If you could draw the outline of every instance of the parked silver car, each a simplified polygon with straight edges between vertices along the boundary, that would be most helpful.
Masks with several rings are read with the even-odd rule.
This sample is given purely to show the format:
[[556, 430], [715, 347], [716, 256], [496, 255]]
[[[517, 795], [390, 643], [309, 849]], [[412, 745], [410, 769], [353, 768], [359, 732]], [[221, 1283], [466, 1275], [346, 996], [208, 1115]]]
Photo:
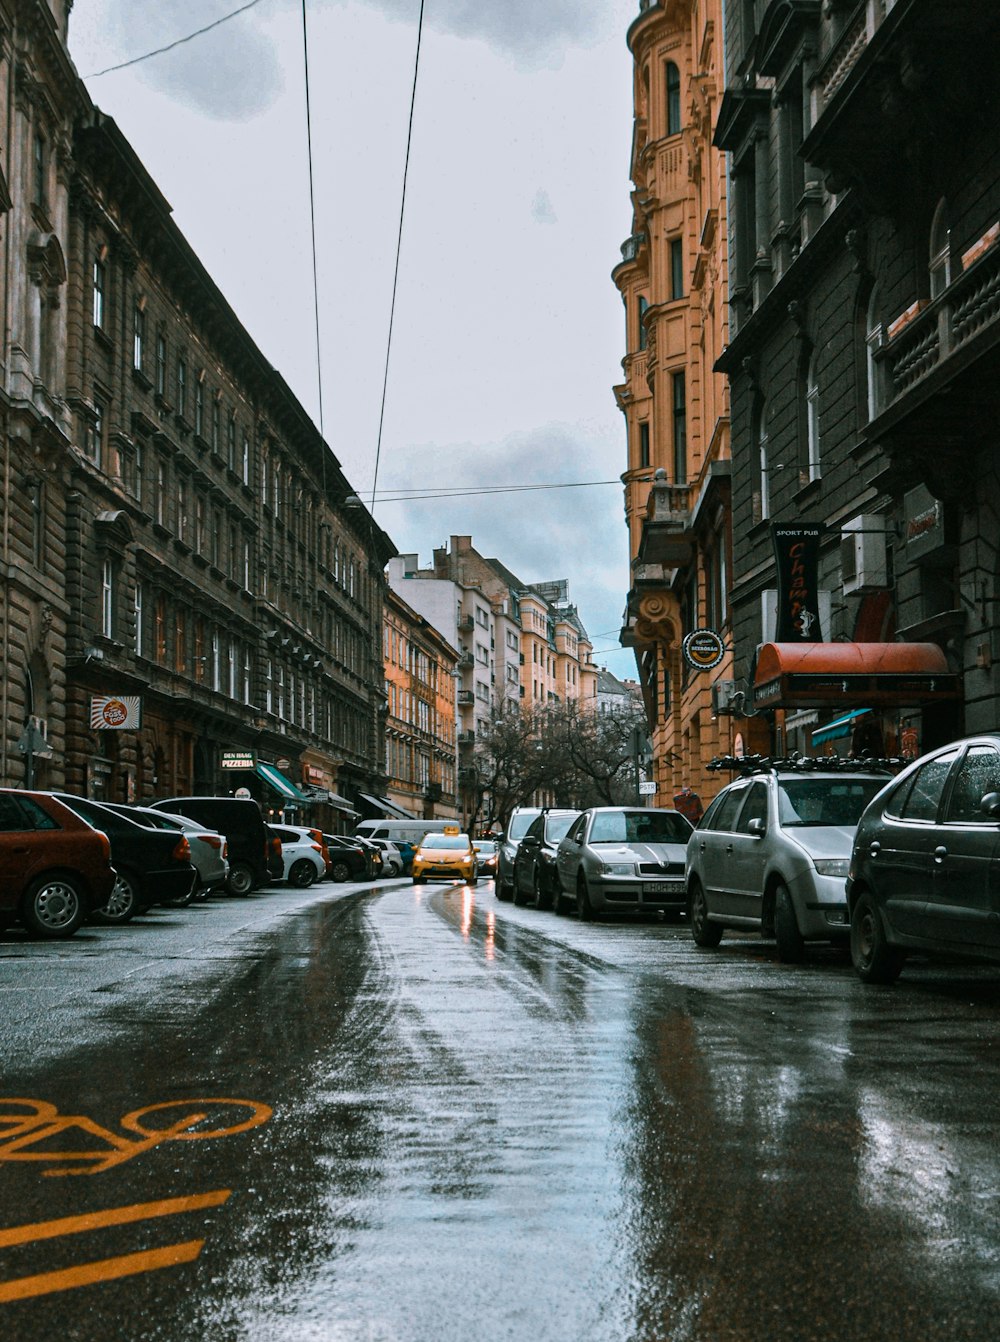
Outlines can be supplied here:
[[521, 807], [512, 811], [500, 840], [495, 885], [496, 898], [503, 901], [512, 901], [514, 894], [514, 861], [518, 847], [530, 824], [542, 812], [540, 807]]
[[656, 910], [682, 911], [687, 903], [684, 876], [685, 849], [693, 829], [686, 818], [671, 808], [595, 807], [583, 811], [557, 847], [554, 905], [559, 912], [567, 899], [574, 899], [579, 916], [586, 921], [600, 912]]
[[726, 928], [757, 931], [776, 940], [781, 961], [800, 962], [807, 940], [844, 940], [850, 935], [845, 882], [857, 823], [868, 802], [888, 782], [891, 775], [875, 770], [814, 770], [766, 767], [735, 780], [722, 789], [704, 814], [687, 849], [686, 876], [692, 935], [698, 946], [717, 947]]
[[171, 901], [174, 905], [185, 905], [195, 898], [204, 898], [210, 891], [225, 888], [229, 870], [226, 837], [188, 817], [145, 807], [106, 802], [104, 806], [146, 827], [183, 833], [187, 837], [190, 849], [190, 860], [197, 872], [197, 880], [189, 893]]

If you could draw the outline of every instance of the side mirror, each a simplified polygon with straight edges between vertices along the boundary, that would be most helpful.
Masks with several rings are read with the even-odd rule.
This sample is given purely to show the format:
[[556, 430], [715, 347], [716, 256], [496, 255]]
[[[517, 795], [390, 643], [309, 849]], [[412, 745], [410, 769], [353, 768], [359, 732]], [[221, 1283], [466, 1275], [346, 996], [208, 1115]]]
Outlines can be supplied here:
[[980, 803], [980, 808], [983, 813], [995, 819], [1000, 818], [1000, 792], [993, 791], [983, 796]]
[[760, 818], [754, 818], [749, 821], [747, 828], [748, 834], [756, 838], [762, 838], [766, 832], [766, 824], [764, 820]]

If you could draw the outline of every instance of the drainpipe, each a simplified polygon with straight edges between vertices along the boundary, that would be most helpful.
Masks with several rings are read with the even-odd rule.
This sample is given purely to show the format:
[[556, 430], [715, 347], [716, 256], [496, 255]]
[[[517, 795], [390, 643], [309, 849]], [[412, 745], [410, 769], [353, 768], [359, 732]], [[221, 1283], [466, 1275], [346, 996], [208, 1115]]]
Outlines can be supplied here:
[[[2, 615], [4, 628], [3, 639], [3, 665], [9, 667], [10, 635], [10, 605], [8, 568], [9, 560], [9, 519], [11, 494], [10, 481], [10, 448], [9, 415], [4, 415], [4, 459], [3, 474], [5, 503], [2, 539], [2, 562], [4, 570]], [[9, 398], [10, 378], [10, 287], [13, 220], [9, 211], [4, 227], [5, 241], [3, 293], [3, 324], [4, 394]], [[8, 173], [11, 173], [14, 126], [14, 92], [17, 25], [16, 20], [9, 38], [9, 61], [7, 103], [7, 131], [5, 154]], [[9, 689], [9, 677], [4, 675], [1, 708], [3, 728], [0, 738], [0, 780], [9, 785], [8, 760]]]

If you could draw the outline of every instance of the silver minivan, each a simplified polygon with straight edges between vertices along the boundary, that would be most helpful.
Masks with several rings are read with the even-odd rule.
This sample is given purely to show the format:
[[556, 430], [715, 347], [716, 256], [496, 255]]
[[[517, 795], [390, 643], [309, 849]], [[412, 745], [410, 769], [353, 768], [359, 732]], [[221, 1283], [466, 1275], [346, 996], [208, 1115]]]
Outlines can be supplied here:
[[882, 771], [764, 768], [727, 784], [708, 807], [688, 845], [685, 872], [692, 937], [700, 947], [717, 947], [726, 929], [754, 930], [775, 938], [781, 961], [800, 962], [807, 941], [841, 941], [850, 935], [845, 881], [856, 827], [867, 804], [891, 777]]

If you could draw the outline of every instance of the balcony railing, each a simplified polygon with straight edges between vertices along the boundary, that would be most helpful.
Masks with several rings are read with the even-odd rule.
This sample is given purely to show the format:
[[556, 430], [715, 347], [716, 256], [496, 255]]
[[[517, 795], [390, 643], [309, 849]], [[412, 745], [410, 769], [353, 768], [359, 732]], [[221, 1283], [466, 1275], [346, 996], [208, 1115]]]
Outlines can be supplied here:
[[964, 349], [986, 328], [1000, 322], [1000, 245], [996, 245], [957, 278], [940, 297], [919, 312], [874, 356], [880, 372], [879, 409], [885, 411], [950, 358]]
[[896, 0], [865, 0], [841, 35], [824, 64], [814, 88], [813, 122], [819, 117], [847, 79], [879, 27]]

